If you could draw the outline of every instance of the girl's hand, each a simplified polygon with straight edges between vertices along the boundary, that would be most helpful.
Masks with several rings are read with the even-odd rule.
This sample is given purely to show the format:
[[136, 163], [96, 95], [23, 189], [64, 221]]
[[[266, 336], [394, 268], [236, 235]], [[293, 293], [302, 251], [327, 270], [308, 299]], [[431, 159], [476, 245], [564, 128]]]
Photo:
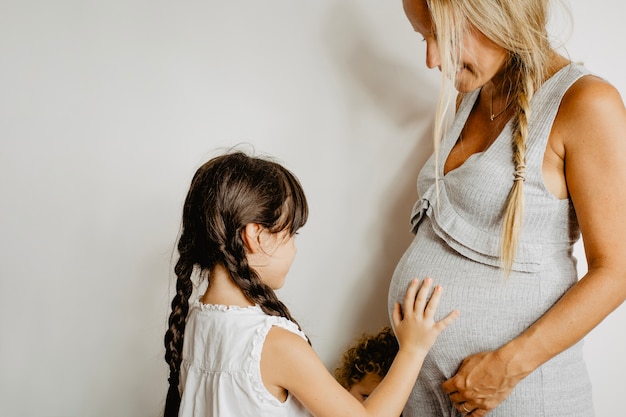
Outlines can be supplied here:
[[430, 349], [441, 332], [460, 315], [456, 309], [440, 321], [435, 322], [434, 317], [443, 291], [441, 286], [436, 286], [429, 300], [428, 295], [432, 285], [432, 279], [427, 278], [421, 283], [416, 279], [412, 280], [405, 295], [404, 308], [398, 303], [395, 304], [392, 316], [396, 335], [398, 339], [400, 350], [417, 352], [425, 356]]

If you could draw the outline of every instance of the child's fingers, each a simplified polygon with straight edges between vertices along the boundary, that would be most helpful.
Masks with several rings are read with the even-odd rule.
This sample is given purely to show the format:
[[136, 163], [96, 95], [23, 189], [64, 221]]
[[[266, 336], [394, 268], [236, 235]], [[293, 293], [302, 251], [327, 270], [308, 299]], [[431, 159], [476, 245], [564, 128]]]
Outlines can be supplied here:
[[421, 313], [425, 310], [428, 299], [429, 292], [432, 285], [432, 278], [425, 278], [421, 286], [418, 291], [415, 303], [414, 308], [416, 312]]
[[[424, 311], [424, 315], [425, 319], [433, 319], [440, 302], [443, 292], [443, 288], [440, 286], [436, 286], [431, 297], [428, 302]], [[439, 331], [442, 331], [456, 319], [460, 314], [458, 310], [455, 310], [450, 313], [443, 319], [435, 323], [435, 324]]]
[[442, 295], [443, 289], [441, 286], [436, 286], [424, 310], [424, 314], [425, 318], [430, 318], [434, 317], [440, 301]]
[[460, 313], [458, 310], [453, 310], [453, 311], [449, 313], [446, 317], [439, 321], [435, 324], [438, 329], [440, 332], [450, 325], [453, 321], [459, 317]]
[[405, 315], [413, 311], [415, 303], [416, 296], [418, 292], [419, 280], [413, 279], [410, 283], [405, 294], [404, 311]]
[[403, 318], [402, 309], [401, 305], [400, 304], [396, 302], [393, 309], [392, 316], [393, 323], [395, 327], [399, 326]]

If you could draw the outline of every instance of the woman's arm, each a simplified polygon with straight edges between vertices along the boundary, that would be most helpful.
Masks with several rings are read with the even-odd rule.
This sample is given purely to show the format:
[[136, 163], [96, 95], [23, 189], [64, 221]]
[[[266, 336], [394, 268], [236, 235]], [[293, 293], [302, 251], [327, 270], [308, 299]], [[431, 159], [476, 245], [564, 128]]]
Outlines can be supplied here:
[[264, 345], [261, 362], [263, 381], [268, 390], [278, 387], [285, 389], [297, 398], [315, 416], [320, 417], [399, 416], [415, 382], [425, 356], [440, 332], [456, 318], [457, 312], [451, 313], [441, 321], [435, 322], [433, 318], [441, 295], [441, 288], [437, 287], [428, 302], [428, 292], [431, 287], [431, 280], [426, 280], [418, 292], [418, 283], [415, 279], [409, 287], [405, 298], [404, 311], [400, 312], [400, 306], [396, 305], [393, 316], [394, 324], [400, 347], [395, 359], [386, 376], [363, 404], [358, 401], [344, 388], [340, 385], [328, 371], [312, 348], [300, 337], [286, 330], [278, 328], [271, 329]]
[[460, 411], [472, 410], [469, 416], [482, 417], [506, 398], [518, 382], [541, 365], [580, 340], [626, 299], [626, 111], [618, 91], [609, 84], [595, 77], [587, 76], [575, 83], [565, 95], [552, 131], [559, 139], [555, 148], [563, 152], [565, 182], [580, 225], [589, 271], [543, 316], [522, 334], [496, 351], [479, 353], [466, 358], [456, 375], [442, 385]]

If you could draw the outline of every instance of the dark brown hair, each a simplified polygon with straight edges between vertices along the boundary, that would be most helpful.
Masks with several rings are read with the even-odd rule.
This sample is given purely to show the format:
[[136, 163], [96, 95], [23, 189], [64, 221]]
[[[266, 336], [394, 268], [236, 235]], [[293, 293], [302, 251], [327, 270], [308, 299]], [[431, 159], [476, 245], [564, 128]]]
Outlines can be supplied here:
[[357, 339], [352, 346], [347, 350], [343, 354], [340, 366], [334, 370], [334, 375], [338, 382], [345, 388], [349, 390], [354, 384], [359, 382], [368, 374], [376, 374], [383, 378], [387, 373], [398, 351], [399, 347], [396, 337], [390, 327], [384, 327], [380, 332], [374, 335], [364, 335]]
[[291, 236], [305, 224], [308, 216], [308, 205], [302, 188], [297, 178], [288, 170], [279, 164], [268, 159], [248, 156], [242, 152], [236, 151], [209, 160], [196, 171], [184, 203], [181, 234], [177, 245], [179, 257], [174, 269], [176, 276], [176, 294], [172, 301], [168, 328], [164, 340], [166, 350], [165, 359], [170, 368], [169, 386], [164, 413], [165, 417], [178, 416], [180, 397], [178, 389], [185, 326], [193, 284], [191, 278], [194, 271], [210, 280], [210, 271], [218, 264], [223, 265], [229, 272], [232, 279], [252, 302], [259, 305], [266, 314], [284, 317], [296, 323], [286, 306], [279, 300], [273, 290], [262, 282], [253, 268], [248, 265], [242, 233], [248, 223], [258, 223], [273, 233], [288, 230]]

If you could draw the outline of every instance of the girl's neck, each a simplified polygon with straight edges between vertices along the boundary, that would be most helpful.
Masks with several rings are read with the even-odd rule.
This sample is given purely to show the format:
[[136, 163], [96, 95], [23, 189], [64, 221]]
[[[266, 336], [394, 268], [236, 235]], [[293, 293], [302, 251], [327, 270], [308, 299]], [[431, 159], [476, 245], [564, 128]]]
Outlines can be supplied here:
[[208, 278], [208, 286], [204, 294], [200, 300], [203, 304], [211, 304], [231, 306], [246, 307], [254, 305], [244, 294], [239, 286], [236, 285], [227, 269], [222, 264], [217, 264], [211, 271]]

